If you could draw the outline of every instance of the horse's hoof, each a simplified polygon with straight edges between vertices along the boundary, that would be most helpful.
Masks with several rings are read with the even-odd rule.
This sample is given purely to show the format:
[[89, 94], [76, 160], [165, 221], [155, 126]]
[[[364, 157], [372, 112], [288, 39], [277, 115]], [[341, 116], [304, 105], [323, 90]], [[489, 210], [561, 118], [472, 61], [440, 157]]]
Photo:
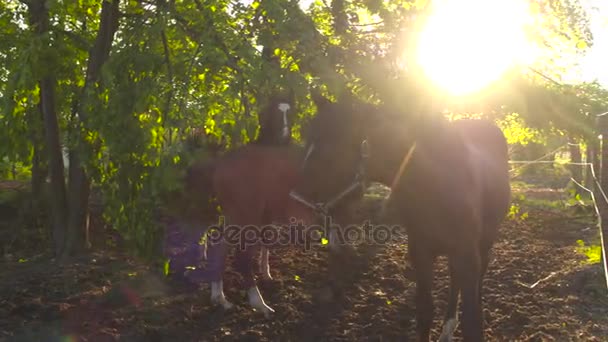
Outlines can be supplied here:
[[268, 319], [272, 317], [272, 316], [275, 312], [275, 310], [266, 304], [264, 303], [250, 303], [251, 307], [256, 311], [263, 313], [265, 318]]
[[275, 312], [275, 310], [268, 306], [265, 306], [267, 307], [263, 310], [264, 316], [266, 319], [270, 319]]
[[229, 310], [233, 308], [235, 306], [225, 298], [217, 298], [212, 300], [212, 304], [221, 306], [224, 310]]
[[219, 280], [211, 283], [211, 303], [215, 305], [220, 305], [226, 310], [232, 309], [234, 305], [227, 300], [223, 291], [223, 281]]
[[256, 285], [248, 289], [248, 297], [250, 306], [254, 309], [263, 313], [266, 318], [270, 318], [270, 317], [275, 311], [265, 303]]

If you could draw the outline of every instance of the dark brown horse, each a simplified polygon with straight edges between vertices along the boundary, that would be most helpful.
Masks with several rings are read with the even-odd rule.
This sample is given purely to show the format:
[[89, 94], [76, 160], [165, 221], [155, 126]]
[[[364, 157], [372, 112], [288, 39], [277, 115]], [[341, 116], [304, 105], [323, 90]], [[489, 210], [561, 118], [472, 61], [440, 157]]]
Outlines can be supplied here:
[[[457, 325], [457, 305], [460, 294], [463, 302], [462, 330], [465, 341], [483, 341], [482, 294], [482, 280], [488, 265], [489, 252], [496, 238], [499, 224], [504, 218], [510, 202], [510, 188], [508, 172], [507, 144], [503, 133], [490, 122], [479, 120], [465, 120], [453, 122], [437, 119], [408, 127], [402, 114], [363, 104], [351, 100], [335, 103], [318, 96], [314, 99], [319, 110], [311, 125], [308, 141], [306, 161], [298, 187], [293, 193], [311, 202], [325, 202], [344, 189], [350, 187], [363, 168], [366, 181], [376, 181], [392, 187], [387, 204], [387, 214], [406, 226], [409, 239], [409, 257], [415, 269], [416, 289], [417, 334], [420, 341], [429, 341], [434, 309], [432, 296], [434, 260], [440, 255], [448, 255], [451, 282], [449, 301], [441, 340], [450, 340]], [[369, 157], [361, 159], [361, 146], [368, 146]]]

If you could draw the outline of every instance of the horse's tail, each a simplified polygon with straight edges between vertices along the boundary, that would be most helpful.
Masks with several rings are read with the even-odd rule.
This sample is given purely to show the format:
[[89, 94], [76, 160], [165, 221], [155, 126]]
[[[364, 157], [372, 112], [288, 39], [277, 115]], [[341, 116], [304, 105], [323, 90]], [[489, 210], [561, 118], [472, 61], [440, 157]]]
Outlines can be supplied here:
[[189, 194], [190, 200], [197, 206], [201, 213], [212, 215], [215, 211], [217, 206], [215, 202], [216, 193], [214, 183], [214, 177], [216, 169], [216, 164], [212, 161], [207, 161], [203, 162], [199, 162], [192, 165], [187, 169], [184, 179], [184, 191]]

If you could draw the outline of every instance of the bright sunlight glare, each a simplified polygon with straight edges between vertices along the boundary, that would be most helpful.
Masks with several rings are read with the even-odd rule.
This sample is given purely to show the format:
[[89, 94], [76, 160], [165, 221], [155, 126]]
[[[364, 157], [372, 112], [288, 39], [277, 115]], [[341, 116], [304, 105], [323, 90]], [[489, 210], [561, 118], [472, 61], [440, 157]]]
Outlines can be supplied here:
[[444, 0], [437, 2], [421, 34], [417, 54], [418, 62], [427, 76], [438, 86], [455, 95], [463, 95], [477, 91], [497, 80], [512, 66], [530, 63], [533, 58], [533, 50], [525, 34], [524, 28], [531, 18], [527, 3], [523, 0]]

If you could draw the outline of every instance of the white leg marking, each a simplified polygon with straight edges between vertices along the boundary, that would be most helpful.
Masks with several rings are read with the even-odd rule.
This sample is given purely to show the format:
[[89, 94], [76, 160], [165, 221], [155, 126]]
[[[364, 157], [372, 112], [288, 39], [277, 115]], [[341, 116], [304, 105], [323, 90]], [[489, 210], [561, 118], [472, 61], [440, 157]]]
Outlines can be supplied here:
[[458, 325], [458, 321], [457, 318], [451, 318], [444, 323], [441, 335], [439, 339], [439, 342], [451, 342], [453, 337], [453, 335]]
[[251, 307], [252, 307], [256, 310], [258, 310], [263, 313], [266, 318], [269, 318], [271, 314], [275, 312], [274, 310], [265, 303], [259, 290], [257, 286], [249, 288], [247, 292], [248, 296], [248, 300]]
[[262, 247], [261, 250], [261, 269], [263, 277], [263, 279], [268, 280], [272, 280], [272, 277], [270, 273], [269, 256], [269, 251], [266, 247]]
[[223, 282], [221, 279], [220, 281], [214, 282], [211, 283], [211, 301], [213, 304], [217, 304], [221, 305], [224, 309], [228, 310], [232, 308], [233, 304], [228, 301], [225, 296], [223, 290]]

